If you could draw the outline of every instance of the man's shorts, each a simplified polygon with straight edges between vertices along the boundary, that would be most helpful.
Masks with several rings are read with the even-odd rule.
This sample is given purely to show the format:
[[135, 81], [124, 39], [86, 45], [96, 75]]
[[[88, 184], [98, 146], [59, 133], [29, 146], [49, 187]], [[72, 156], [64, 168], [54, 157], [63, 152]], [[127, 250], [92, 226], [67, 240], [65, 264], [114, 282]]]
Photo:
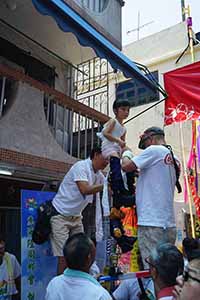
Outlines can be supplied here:
[[152, 249], [156, 248], [157, 245], [161, 243], [170, 243], [175, 244], [176, 236], [176, 227], [168, 227], [168, 228], [149, 226], [138, 226], [138, 231], [137, 236], [138, 234], [138, 239], [139, 247], [143, 263], [145, 269], [149, 269], [149, 265], [145, 262], [145, 258], [147, 258], [150, 254], [152, 250]]
[[60, 215], [61, 214], [54, 216], [50, 219], [52, 231], [50, 237], [53, 254], [55, 256], [63, 256], [63, 248], [65, 243], [68, 238], [74, 234], [79, 233], [85, 231], [83, 230], [82, 217], [80, 216], [68, 216]]

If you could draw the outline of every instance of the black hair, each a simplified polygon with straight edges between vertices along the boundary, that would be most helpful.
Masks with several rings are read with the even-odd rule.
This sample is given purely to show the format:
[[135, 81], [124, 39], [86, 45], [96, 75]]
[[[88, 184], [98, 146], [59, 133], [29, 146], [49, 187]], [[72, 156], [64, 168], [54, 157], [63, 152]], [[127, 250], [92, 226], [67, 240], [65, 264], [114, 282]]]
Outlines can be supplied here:
[[190, 261], [195, 258], [196, 258], [196, 254], [200, 253], [200, 247], [199, 240], [196, 238], [191, 238], [188, 237], [184, 238], [184, 239], [182, 243], [185, 253], [187, 257], [188, 261]]
[[3, 233], [0, 233], [0, 242], [4, 242], [5, 244], [5, 237]]
[[82, 233], [78, 233], [71, 236], [66, 242], [64, 246], [63, 252], [67, 265], [70, 269], [81, 270], [85, 265], [87, 259], [92, 250], [93, 246], [93, 242], [91, 240], [86, 234]]
[[90, 159], [93, 159], [96, 153], [99, 154], [103, 153], [102, 152], [101, 147], [99, 146], [94, 146], [90, 153]]
[[184, 262], [182, 253], [177, 249], [177, 247], [170, 243], [165, 243], [157, 246], [152, 252], [150, 256], [150, 260], [157, 270], [158, 273], [161, 279], [166, 286], [171, 286], [176, 284], [176, 277], [179, 275], [183, 273], [184, 266]]
[[129, 107], [130, 109], [130, 102], [126, 99], [118, 99], [114, 101], [113, 106], [113, 110], [117, 109], [121, 107]]
[[150, 133], [148, 134], [152, 135], [160, 135], [165, 136], [164, 130], [159, 127], [153, 126], [149, 128], [148, 128], [143, 132], [146, 134]]

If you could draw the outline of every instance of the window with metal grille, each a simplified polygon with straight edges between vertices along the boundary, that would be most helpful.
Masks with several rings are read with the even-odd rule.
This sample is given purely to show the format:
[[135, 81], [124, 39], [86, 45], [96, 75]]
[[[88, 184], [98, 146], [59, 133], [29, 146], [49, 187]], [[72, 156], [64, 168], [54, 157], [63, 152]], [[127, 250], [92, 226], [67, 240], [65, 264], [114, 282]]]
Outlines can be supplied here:
[[[159, 99], [159, 92], [157, 91], [153, 91], [149, 88], [144, 86], [142, 82], [137, 80], [136, 78], [129, 80], [116, 84], [116, 99], [126, 99], [130, 101], [131, 107], [134, 107], [146, 104], [160, 100]], [[152, 75], [157, 82], [158, 80], [158, 71], [155, 71], [151, 73], [151, 77]]]
[[109, 0], [82, 0], [82, 5], [87, 8], [97, 13], [103, 12], [106, 8], [108, 4]]

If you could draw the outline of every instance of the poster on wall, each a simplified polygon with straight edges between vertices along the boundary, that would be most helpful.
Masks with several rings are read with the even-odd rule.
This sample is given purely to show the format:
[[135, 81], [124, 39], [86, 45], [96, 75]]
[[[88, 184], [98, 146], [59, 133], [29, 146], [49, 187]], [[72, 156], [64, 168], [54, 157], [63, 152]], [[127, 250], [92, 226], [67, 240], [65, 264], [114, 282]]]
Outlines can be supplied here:
[[21, 193], [21, 221], [22, 225], [21, 230], [21, 246], [22, 275], [22, 300], [40, 300], [45, 298], [46, 287], [48, 283], [53, 277], [57, 275], [57, 258], [52, 255], [51, 247], [49, 241], [41, 245], [36, 245], [32, 240], [32, 234], [37, 214], [37, 210], [38, 206], [44, 202], [53, 198], [56, 193], [48, 192], [44, 192], [29, 190], [22, 190]]

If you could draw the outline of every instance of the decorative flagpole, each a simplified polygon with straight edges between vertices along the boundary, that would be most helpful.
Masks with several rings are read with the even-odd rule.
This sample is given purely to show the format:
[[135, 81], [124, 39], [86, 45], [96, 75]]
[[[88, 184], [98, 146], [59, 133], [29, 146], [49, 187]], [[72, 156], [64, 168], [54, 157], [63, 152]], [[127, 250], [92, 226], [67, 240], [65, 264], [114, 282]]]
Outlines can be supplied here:
[[195, 237], [194, 220], [192, 208], [192, 201], [190, 188], [188, 178], [186, 162], [184, 147], [183, 131], [182, 128], [182, 122], [179, 122], [180, 130], [180, 139], [182, 154], [182, 160], [184, 172], [184, 177], [186, 185], [186, 189], [188, 198], [189, 208], [191, 224], [192, 236], [194, 239]]
[[187, 24], [189, 39], [190, 52], [191, 56], [191, 61], [193, 64], [195, 60], [194, 55], [193, 39], [192, 21], [192, 18], [190, 14], [190, 7], [189, 4], [187, 8], [185, 8], [185, 14], [187, 14], [188, 15], [187, 20]]
[[[185, 180], [186, 184], [186, 188], [188, 197], [189, 208], [190, 216], [191, 223], [192, 237], [195, 238], [194, 218], [193, 216], [192, 205], [192, 201], [191, 192], [188, 179], [187, 169], [184, 149], [183, 132], [182, 127], [182, 123], [179, 123], [180, 125], [181, 144], [182, 154], [183, 159], [184, 175]], [[194, 61], [194, 54], [193, 39], [192, 22], [192, 18], [190, 15], [190, 7], [188, 4], [187, 8], [184, 8], [183, 11], [184, 15], [186, 14], [188, 15], [187, 20], [187, 26], [188, 30], [189, 42], [191, 58], [192, 64]]]

